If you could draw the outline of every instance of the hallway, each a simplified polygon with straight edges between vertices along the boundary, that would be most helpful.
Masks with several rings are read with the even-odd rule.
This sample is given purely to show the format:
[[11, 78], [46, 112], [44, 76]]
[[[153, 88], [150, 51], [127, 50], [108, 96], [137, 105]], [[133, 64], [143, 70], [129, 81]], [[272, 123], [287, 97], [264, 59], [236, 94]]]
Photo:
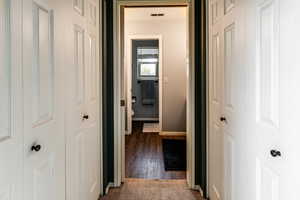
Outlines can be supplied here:
[[134, 179], [126, 179], [125, 183], [123, 184], [121, 188], [114, 188], [110, 189], [109, 193], [104, 197], [100, 200], [203, 200], [199, 192], [193, 191], [188, 189], [185, 180], [156, 180]]

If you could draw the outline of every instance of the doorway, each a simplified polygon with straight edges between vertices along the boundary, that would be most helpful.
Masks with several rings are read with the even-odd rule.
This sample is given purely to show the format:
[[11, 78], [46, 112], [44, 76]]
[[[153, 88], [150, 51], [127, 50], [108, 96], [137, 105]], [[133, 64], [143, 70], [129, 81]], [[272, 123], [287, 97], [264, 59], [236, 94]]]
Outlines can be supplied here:
[[125, 148], [121, 150], [125, 152], [125, 178], [168, 179], [186, 179], [186, 126], [187, 94], [186, 90], [187, 86], [187, 52], [188, 14], [186, 6], [175, 7], [156, 7], [124, 7], [123, 34], [121, 39], [125, 42], [123, 48], [124, 53], [123, 68], [123, 87], [125, 91], [127, 99], [125, 113], [125, 130], [127, 135], [125, 137]]
[[[187, 171], [186, 178], [189, 188], [199, 190], [204, 196], [206, 193], [206, 185], [207, 181], [206, 176], [207, 172], [206, 163], [206, 108], [206, 92], [205, 53], [200, 49], [205, 49], [205, 1], [197, 2], [192, 1], [190, 2], [184, 0], [172, 1], [139, 2], [125, 1], [113, 2], [108, 0], [103, 3], [104, 14], [103, 33], [106, 42], [103, 47], [103, 54], [108, 63], [104, 63], [104, 71], [103, 76], [110, 87], [106, 87], [107, 93], [104, 93], [104, 101], [108, 101], [105, 105], [106, 109], [103, 116], [109, 115], [111, 120], [104, 122], [103, 127], [107, 126], [107, 130], [104, 130], [104, 144], [112, 144], [104, 147], [103, 151], [104, 165], [103, 170], [107, 169], [107, 173], [104, 173], [103, 178], [105, 191], [114, 186], [120, 186], [125, 179], [125, 151], [121, 151], [125, 148], [125, 129], [126, 123], [125, 118], [126, 114], [125, 99], [123, 79], [121, 75], [124, 69], [123, 64], [124, 52], [122, 52], [124, 41], [122, 40], [123, 28], [122, 20], [124, 15], [124, 8], [133, 7], [164, 7], [185, 6], [188, 11], [188, 37], [187, 41], [189, 45], [188, 49], [187, 64], [187, 73], [190, 77], [187, 84], [187, 123], [186, 127], [187, 155]], [[113, 158], [106, 161], [106, 158]], [[200, 65], [196, 69], [195, 65]], [[113, 101], [113, 105], [109, 104]]]
[[162, 123], [162, 84], [160, 80], [162, 75], [163, 61], [162, 62], [163, 54], [161, 50], [162, 46], [162, 39], [161, 35], [146, 35], [138, 34], [140, 35], [125, 34], [124, 39], [126, 38], [124, 49], [126, 55], [124, 61], [124, 84], [124, 88], [126, 95], [126, 105], [125, 128], [126, 134], [132, 134], [132, 122], [146, 122], [144, 128], [150, 130], [151, 129], [157, 130], [154, 132], [160, 132]]

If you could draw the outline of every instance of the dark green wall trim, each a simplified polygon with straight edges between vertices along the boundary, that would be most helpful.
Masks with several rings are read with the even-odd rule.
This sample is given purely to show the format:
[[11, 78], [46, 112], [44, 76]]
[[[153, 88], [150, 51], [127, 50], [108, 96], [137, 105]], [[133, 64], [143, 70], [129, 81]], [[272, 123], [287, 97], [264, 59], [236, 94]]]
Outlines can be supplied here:
[[195, 165], [195, 181], [196, 185], [200, 185], [205, 195], [207, 194], [207, 164], [206, 125], [206, 76], [206, 13], [206, 0], [195, 0], [195, 145]]
[[114, 111], [113, 80], [113, 0], [104, 0], [102, 6], [103, 10], [102, 12], [103, 38], [103, 52], [102, 58], [103, 62], [103, 67], [102, 71], [103, 73], [102, 77], [103, 105], [103, 141], [103, 190], [104, 192], [109, 183], [114, 181], [114, 139], [113, 135], [114, 131], [114, 123], [113, 125], [114, 117]]

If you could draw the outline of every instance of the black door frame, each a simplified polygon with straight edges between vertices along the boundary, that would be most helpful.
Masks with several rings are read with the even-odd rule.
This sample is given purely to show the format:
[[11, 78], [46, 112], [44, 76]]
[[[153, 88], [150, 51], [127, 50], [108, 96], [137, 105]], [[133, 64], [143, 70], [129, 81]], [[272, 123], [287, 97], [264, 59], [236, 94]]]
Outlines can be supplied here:
[[106, 189], [110, 184], [114, 182], [114, 139], [113, 135], [114, 131], [114, 96], [113, 92], [114, 84], [113, 76], [114, 78], [113, 63], [114, 63], [113, 54], [114, 53], [113, 48], [114, 43], [113, 40], [113, 0], [102, 0], [102, 63], [102, 100], [103, 98], [102, 106], [103, 110], [102, 117], [103, 121], [102, 122], [103, 134], [102, 138], [103, 142], [103, 174], [103, 186], [102, 190], [105, 194]]
[[[207, 197], [207, 147], [207, 111], [206, 72], [207, 74], [206, 55], [207, 46], [206, 37], [206, 0], [194, 0], [194, 29], [194, 33], [195, 71], [195, 184], [200, 186], [204, 192], [204, 196]], [[102, 48], [103, 72], [102, 82], [103, 90], [103, 147], [103, 192], [114, 180], [114, 104], [114, 79], [113, 81], [114, 73], [113, 69], [114, 57], [114, 41], [113, 30], [114, 24], [113, 14], [114, 10], [113, 5], [113, 0], [103, 0], [102, 11], [103, 16], [102, 17], [103, 44]]]
[[195, 175], [195, 181], [197, 185], [200, 185], [204, 192], [206, 198], [208, 194], [208, 189], [207, 187], [208, 183], [207, 162], [208, 164], [207, 155], [207, 74], [206, 53], [207, 49], [206, 28], [206, 22], [207, 18], [206, 11], [206, 0], [195, 0], [194, 6], [195, 10], [195, 39], [194, 37], [195, 45], [195, 144], [196, 142], [195, 149], [195, 157], [196, 155], [195, 162], [196, 168]]

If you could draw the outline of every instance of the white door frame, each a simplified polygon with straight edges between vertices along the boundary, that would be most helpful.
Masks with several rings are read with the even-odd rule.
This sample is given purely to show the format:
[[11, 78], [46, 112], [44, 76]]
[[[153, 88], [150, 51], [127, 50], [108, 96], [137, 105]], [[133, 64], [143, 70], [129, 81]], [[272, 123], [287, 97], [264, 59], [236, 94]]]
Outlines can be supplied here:
[[187, 178], [188, 186], [192, 189], [198, 189], [203, 194], [202, 189], [198, 186], [195, 185], [195, 81], [194, 44], [194, 0], [174, 0], [143, 1], [117, 0], [113, 4], [114, 27], [114, 37], [113, 35], [114, 43], [114, 89], [114, 137], [114, 186], [119, 187], [122, 182], [122, 164], [124, 161], [124, 152], [123, 145], [124, 147], [123, 135], [125, 135], [125, 129], [122, 125], [122, 107], [120, 106], [121, 98], [121, 72], [122, 60], [121, 56], [122, 50], [121, 51], [122, 46], [121, 13], [122, 6], [143, 6], [148, 5], [148, 6], [171, 5], [177, 6], [187, 5], [189, 10], [189, 49], [188, 48], [189, 55], [187, 63], [189, 64], [189, 69], [188, 69], [190, 77], [188, 81], [188, 97], [189, 101], [187, 111], [187, 151]]
[[[123, 64], [127, 66], [127, 71], [123, 73], [126, 77], [125, 76], [124, 78], [127, 82], [127, 88], [126, 86], [127, 94], [127, 126], [127, 134], [131, 134], [132, 132], [132, 113], [130, 112], [132, 109], [132, 90], [131, 92], [132, 86], [132, 41], [135, 40], [158, 40], [159, 42], [159, 80], [158, 78], [159, 84], [159, 131], [162, 131], [162, 94], [163, 86], [162, 88], [163, 66], [163, 39], [162, 35], [153, 35], [138, 34], [134, 35], [129, 35], [128, 38], [124, 38], [127, 42], [127, 46], [124, 46], [124, 48], [127, 48], [127, 54], [125, 53]], [[124, 164], [122, 164], [123, 166], [124, 168]]]

